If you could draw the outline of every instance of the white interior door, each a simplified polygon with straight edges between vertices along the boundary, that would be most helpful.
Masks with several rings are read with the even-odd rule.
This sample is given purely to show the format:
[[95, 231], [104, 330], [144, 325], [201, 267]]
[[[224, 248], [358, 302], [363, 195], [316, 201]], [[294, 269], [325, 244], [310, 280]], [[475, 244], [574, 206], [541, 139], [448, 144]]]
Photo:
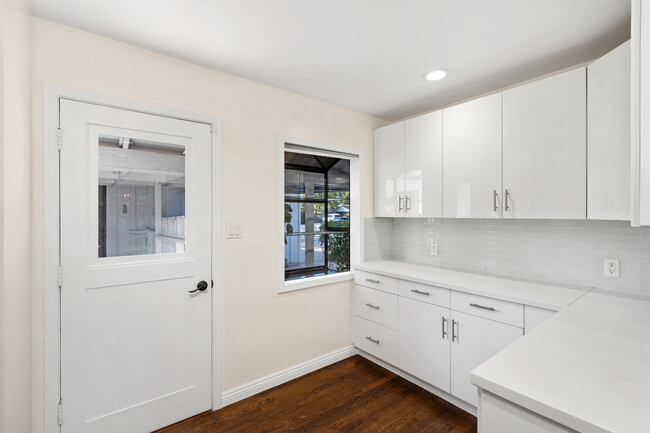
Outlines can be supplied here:
[[61, 265], [62, 269], [61, 309], [61, 389], [64, 433], [113, 433], [148, 432], [211, 408], [211, 133], [208, 125], [61, 99], [60, 110], [62, 145], [60, 156]]

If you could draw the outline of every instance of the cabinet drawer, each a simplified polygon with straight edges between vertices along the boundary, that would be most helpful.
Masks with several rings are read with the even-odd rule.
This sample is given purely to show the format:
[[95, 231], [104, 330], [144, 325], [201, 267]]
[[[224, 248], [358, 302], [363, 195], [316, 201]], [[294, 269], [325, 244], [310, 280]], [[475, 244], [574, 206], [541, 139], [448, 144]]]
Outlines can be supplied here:
[[398, 345], [398, 335], [397, 331], [356, 316], [354, 318], [354, 343], [356, 347], [373, 355], [389, 363], [395, 365], [397, 361]]
[[451, 309], [454, 310], [467, 313], [475, 316], [482, 317], [522, 328], [524, 324], [524, 305], [482, 296], [460, 292], [452, 291], [451, 296]]
[[398, 294], [398, 279], [364, 271], [354, 270], [354, 282], [356, 284], [384, 291], [389, 293]]
[[355, 315], [369, 320], [396, 330], [398, 329], [398, 297], [395, 295], [355, 284], [354, 289], [354, 313]]
[[399, 288], [399, 295], [405, 297], [418, 300], [443, 307], [449, 308], [450, 304], [450, 290], [438, 287], [422, 284], [400, 279], [398, 284]]

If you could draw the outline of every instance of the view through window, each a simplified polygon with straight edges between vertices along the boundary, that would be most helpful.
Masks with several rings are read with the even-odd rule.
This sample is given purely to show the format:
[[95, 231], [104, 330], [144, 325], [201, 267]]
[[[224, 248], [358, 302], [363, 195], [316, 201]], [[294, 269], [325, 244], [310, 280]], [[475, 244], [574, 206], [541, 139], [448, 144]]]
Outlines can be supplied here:
[[350, 161], [347, 159], [285, 151], [284, 221], [285, 263], [285, 280], [289, 280], [350, 271]]

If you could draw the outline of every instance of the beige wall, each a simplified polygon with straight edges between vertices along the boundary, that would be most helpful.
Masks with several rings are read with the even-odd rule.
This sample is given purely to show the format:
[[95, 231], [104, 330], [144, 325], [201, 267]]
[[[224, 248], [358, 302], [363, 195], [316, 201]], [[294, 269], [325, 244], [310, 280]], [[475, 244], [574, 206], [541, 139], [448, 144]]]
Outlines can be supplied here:
[[31, 330], [32, 297], [31, 288], [31, 145], [31, 32], [32, 20], [27, 0], [2, 0], [2, 44], [2, 164], [1, 187], [2, 193], [1, 228], [2, 236], [2, 279], [0, 289], [0, 317], [2, 337], [0, 337], [0, 373], [4, 376], [0, 380], [0, 433], [27, 432], [31, 430]]
[[[40, 19], [33, 19], [33, 201], [34, 331], [34, 423], [40, 426], [42, 409], [42, 222], [42, 84], [46, 82], [218, 116], [222, 119], [223, 221], [239, 221], [243, 223], [244, 238], [240, 240], [223, 240], [223, 391], [351, 344], [351, 283], [348, 282], [277, 295], [277, 239], [275, 225], [275, 138], [279, 134], [363, 149], [365, 159], [363, 170], [364, 217], [372, 216], [372, 130], [386, 123], [373, 117], [290, 92], [195, 65]], [[27, 187], [21, 187], [21, 193], [28, 195]]]

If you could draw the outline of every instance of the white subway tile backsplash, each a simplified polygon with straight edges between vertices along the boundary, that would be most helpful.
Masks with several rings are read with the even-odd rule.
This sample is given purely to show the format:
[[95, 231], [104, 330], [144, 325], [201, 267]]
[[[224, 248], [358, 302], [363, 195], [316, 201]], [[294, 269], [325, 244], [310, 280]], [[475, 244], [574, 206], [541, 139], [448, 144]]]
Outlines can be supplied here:
[[[633, 228], [625, 221], [523, 220], [420, 219], [395, 218], [366, 218], [364, 235], [365, 260], [392, 259], [427, 265], [444, 267], [547, 282], [595, 287], [612, 290], [650, 295], [650, 228]], [[603, 259], [620, 259], [620, 278], [610, 278], [603, 275]], [[430, 243], [438, 243], [439, 255], [434, 257], [430, 253]]]

